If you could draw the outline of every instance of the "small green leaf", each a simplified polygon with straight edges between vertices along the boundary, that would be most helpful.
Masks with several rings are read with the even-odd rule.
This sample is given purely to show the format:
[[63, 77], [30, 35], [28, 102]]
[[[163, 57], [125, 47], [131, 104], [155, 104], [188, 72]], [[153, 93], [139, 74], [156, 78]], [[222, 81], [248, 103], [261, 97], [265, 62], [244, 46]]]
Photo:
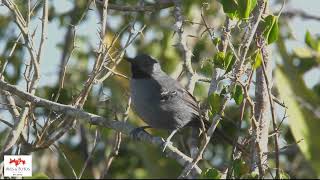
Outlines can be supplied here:
[[232, 97], [235, 101], [237, 105], [240, 105], [242, 103], [244, 96], [243, 98], [243, 94], [242, 87], [241, 86], [237, 84], [234, 88], [233, 90]]
[[224, 69], [226, 70], [225, 74], [231, 71], [233, 65], [235, 61], [235, 59], [233, 55], [233, 53], [229, 52], [228, 52], [224, 60]]
[[279, 17], [276, 17], [272, 26], [268, 39], [268, 44], [270, 44], [278, 40], [279, 31], [278, 18]]
[[255, 8], [257, 4], [257, 0], [252, 0], [251, 5], [250, 13], [251, 12], [252, 12], [254, 8]]
[[210, 112], [211, 110], [212, 115], [216, 114], [220, 111], [222, 103], [223, 96], [222, 98], [219, 94], [215, 93], [213, 93], [209, 95], [208, 99], [210, 107]]
[[217, 38], [213, 39], [213, 44], [216, 46], [220, 44], [221, 43], [221, 39], [220, 38]]
[[210, 168], [206, 169], [206, 170], [202, 172], [201, 176], [202, 178], [211, 179], [220, 179], [221, 177], [221, 173], [217, 170], [213, 168]]
[[259, 49], [258, 51], [255, 55], [254, 63], [253, 64], [253, 68], [256, 69], [260, 67], [262, 62], [262, 57], [261, 52]]
[[278, 39], [279, 32], [278, 17], [279, 16], [269, 15], [264, 19], [264, 22], [262, 23], [263, 31], [264, 32], [263, 35], [266, 40], [267, 40], [268, 44], [270, 44], [274, 42]]
[[238, 10], [240, 18], [244, 19], [248, 19], [252, 10], [252, 6], [255, 7], [253, 6], [254, 0], [238, 0]]
[[217, 52], [214, 57], [213, 60], [214, 65], [219, 68], [224, 69], [224, 65], [225, 53], [221, 52]]
[[315, 39], [314, 39], [309, 31], [307, 31], [305, 37], [305, 43], [311, 48], [315, 50], [319, 49], [318, 48], [318, 44]]
[[226, 54], [223, 52], [217, 52], [214, 57], [213, 60], [214, 65], [218, 68], [226, 70], [226, 72], [224, 73], [226, 73], [230, 72], [235, 61], [233, 54], [234, 53], [228, 52]]
[[223, 10], [227, 15], [227, 16], [232, 19], [236, 19], [238, 18], [237, 5], [238, 7], [237, 0], [220, 0], [221, 5], [222, 3]]

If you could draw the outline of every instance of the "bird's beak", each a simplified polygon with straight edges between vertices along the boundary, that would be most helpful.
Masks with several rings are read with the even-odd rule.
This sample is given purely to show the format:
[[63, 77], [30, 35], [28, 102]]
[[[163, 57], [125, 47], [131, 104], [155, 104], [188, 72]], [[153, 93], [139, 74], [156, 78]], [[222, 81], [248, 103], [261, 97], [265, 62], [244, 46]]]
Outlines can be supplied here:
[[134, 60], [134, 58], [126, 57], [123, 58], [128, 62], [132, 63]]

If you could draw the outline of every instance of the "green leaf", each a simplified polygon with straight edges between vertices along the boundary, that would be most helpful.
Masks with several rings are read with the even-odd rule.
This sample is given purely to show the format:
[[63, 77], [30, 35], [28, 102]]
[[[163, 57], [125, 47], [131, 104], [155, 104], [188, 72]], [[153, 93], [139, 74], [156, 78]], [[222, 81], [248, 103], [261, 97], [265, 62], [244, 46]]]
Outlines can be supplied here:
[[244, 19], [248, 19], [249, 17], [251, 12], [255, 6], [257, 2], [256, 0], [238, 0], [238, 10], [240, 18]]
[[250, 11], [252, 12], [254, 8], [255, 8], [257, 4], [257, 0], [252, 0], [251, 4], [251, 8]]
[[233, 55], [233, 53], [229, 52], [228, 52], [224, 60], [224, 69], [226, 70], [225, 74], [231, 71], [233, 65], [235, 61], [235, 59]]
[[222, 3], [223, 10], [227, 15], [227, 16], [232, 19], [236, 19], [238, 18], [237, 5], [238, 7], [237, 0], [220, 0], [221, 5]]
[[240, 105], [242, 102], [244, 97], [243, 94], [242, 88], [241, 86], [237, 84], [234, 88], [233, 90], [232, 97], [232, 99], [233, 97], [237, 105]]
[[254, 63], [253, 64], [253, 68], [256, 69], [260, 67], [262, 62], [262, 55], [260, 50], [258, 50], [258, 51], [255, 55]]
[[305, 37], [305, 43], [311, 48], [317, 51], [320, 51], [320, 40], [318, 40], [314, 39], [309, 31], [307, 31]]
[[279, 16], [269, 15], [264, 19], [264, 22], [262, 23], [263, 31], [264, 32], [263, 35], [266, 40], [267, 40], [268, 44], [270, 44], [274, 42], [278, 39], [279, 32], [278, 17]]
[[268, 40], [268, 44], [270, 44], [278, 40], [279, 32], [278, 17], [276, 16], [270, 32], [269, 35]]
[[209, 168], [207, 169], [201, 173], [201, 177], [203, 178], [210, 179], [220, 179], [221, 177], [221, 173], [217, 170], [213, 168]]
[[220, 38], [217, 38], [213, 39], [213, 44], [216, 46], [220, 44], [221, 43], [221, 39]]
[[316, 45], [315, 41], [312, 37], [310, 32], [308, 31], [307, 30], [305, 37], [305, 43], [310, 47], [313, 49], [317, 46]]
[[223, 97], [222, 98], [219, 94], [215, 93], [213, 93], [209, 95], [208, 99], [211, 113], [212, 113], [212, 115], [216, 114], [220, 111], [222, 103]]
[[219, 68], [224, 69], [224, 65], [225, 53], [221, 52], [217, 52], [214, 57], [213, 60], [214, 65]]
[[224, 73], [226, 73], [230, 72], [235, 61], [233, 54], [234, 53], [228, 52], [226, 54], [223, 52], [217, 52], [214, 57], [213, 60], [214, 65], [218, 68], [226, 70], [226, 72]]

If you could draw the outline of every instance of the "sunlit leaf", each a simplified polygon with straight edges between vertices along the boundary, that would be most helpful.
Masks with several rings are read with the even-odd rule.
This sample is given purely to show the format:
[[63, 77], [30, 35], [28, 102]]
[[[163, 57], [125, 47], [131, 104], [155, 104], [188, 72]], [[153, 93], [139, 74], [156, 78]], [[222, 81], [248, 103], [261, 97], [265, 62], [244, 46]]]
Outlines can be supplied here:
[[221, 39], [220, 38], [216, 38], [213, 40], [213, 44], [217, 46], [218, 45], [221, 43]]
[[254, 69], [256, 69], [260, 67], [262, 62], [262, 57], [261, 52], [259, 49], [258, 51], [255, 55], [253, 66]]
[[307, 31], [305, 37], [305, 43], [311, 48], [315, 50], [319, 49], [318, 48], [317, 45], [317, 41], [314, 39], [309, 31]]
[[264, 38], [267, 40], [268, 44], [270, 44], [274, 42], [278, 39], [279, 32], [278, 17], [279, 16], [269, 15], [264, 19], [264, 20], [262, 24]]
[[243, 19], [248, 19], [249, 17], [251, 12], [255, 6], [257, 2], [256, 0], [238, 0], [238, 8], [239, 16]]
[[277, 41], [279, 35], [279, 31], [278, 18], [276, 15], [274, 18], [274, 21], [268, 37], [268, 44], [270, 44], [276, 41]]
[[227, 15], [229, 18], [233, 19], [237, 19], [238, 17], [238, 13], [237, 8], [238, 4], [237, 0], [220, 0], [221, 5], [222, 3], [223, 10]]

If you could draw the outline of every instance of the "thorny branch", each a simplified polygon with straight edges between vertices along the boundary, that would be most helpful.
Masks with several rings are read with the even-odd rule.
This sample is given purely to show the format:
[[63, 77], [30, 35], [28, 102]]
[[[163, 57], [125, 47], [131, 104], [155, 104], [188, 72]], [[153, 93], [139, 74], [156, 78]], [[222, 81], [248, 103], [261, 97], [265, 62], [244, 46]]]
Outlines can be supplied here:
[[[28, 25], [24, 18], [21, 13], [17, 5], [13, 1], [9, 0], [1, 1], [14, 15], [15, 21], [21, 32], [24, 38], [29, 54], [31, 58], [32, 65], [34, 72], [33, 76], [29, 73], [28, 80], [26, 77], [27, 85], [28, 83], [27, 91], [31, 93], [31, 94], [35, 94], [36, 89], [40, 78], [40, 66], [39, 68], [41, 57], [41, 50], [45, 43], [46, 32], [48, 21], [48, 4], [47, 0], [43, 1], [42, 25], [41, 39], [38, 52], [36, 51], [34, 42], [33, 38], [29, 33]], [[16, 142], [20, 136], [24, 129], [24, 124], [26, 123], [27, 117], [31, 109], [31, 105], [28, 101], [22, 110], [20, 114], [19, 120], [15, 122], [14, 126], [8, 136], [6, 140], [3, 148], [1, 151], [0, 155], [9, 150]], [[28, 12], [28, 17], [30, 16], [31, 12]], [[29, 7], [28, 10], [32, 11]]]
[[178, 41], [176, 45], [176, 46], [182, 54], [183, 64], [184, 69], [187, 73], [188, 79], [188, 83], [187, 88], [189, 92], [193, 92], [193, 91], [195, 84], [196, 78], [195, 80], [196, 74], [192, 68], [192, 64], [191, 60], [192, 56], [192, 51], [188, 48], [187, 43], [187, 37], [186, 33], [184, 33], [183, 23], [184, 21], [182, 12], [181, 1], [179, 0], [174, 0], [174, 5], [175, 3], [174, 10], [175, 22], [174, 27], [178, 37]]

